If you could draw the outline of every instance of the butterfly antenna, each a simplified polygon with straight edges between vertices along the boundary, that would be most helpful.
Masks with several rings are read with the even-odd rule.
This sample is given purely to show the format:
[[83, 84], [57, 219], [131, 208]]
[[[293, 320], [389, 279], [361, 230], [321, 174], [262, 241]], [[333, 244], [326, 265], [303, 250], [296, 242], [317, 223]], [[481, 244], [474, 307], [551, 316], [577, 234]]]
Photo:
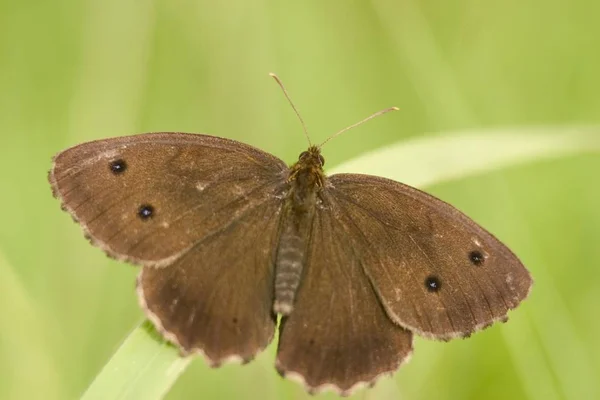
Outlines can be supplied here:
[[395, 111], [400, 110], [396, 107], [391, 107], [377, 112], [362, 120], [354, 124], [349, 126], [334, 134], [328, 138], [322, 143], [318, 146], [319, 149], [327, 143], [327, 142], [343, 133], [364, 123], [374, 118], [384, 114], [391, 111]]
[[291, 99], [286, 89], [281, 81], [277, 75], [273, 73], [269, 73], [270, 76], [273, 77], [278, 84], [282, 90], [289, 103], [293, 109], [301, 123], [306, 137], [310, 147], [311, 146], [312, 146], [308, 133], [306, 126], [300, 114]]

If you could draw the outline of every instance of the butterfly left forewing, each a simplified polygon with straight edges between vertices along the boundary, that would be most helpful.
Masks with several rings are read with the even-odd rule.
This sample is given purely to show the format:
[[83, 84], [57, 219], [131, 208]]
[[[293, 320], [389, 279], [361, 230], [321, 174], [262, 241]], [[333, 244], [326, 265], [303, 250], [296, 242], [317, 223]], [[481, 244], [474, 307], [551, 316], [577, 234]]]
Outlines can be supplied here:
[[465, 336], [498, 320], [504, 320], [509, 310], [515, 308], [528, 294], [532, 284], [531, 276], [515, 255], [493, 236], [452, 206], [421, 191], [387, 179], [365, 175], [339, 174], [330, 177], [325, 195], [332, 198], [345, 216], [347, 232], [362, 260], [365, 270], [389, 316], [394, 322], [423, 336], [441, 339]]
[[160, 266], [168, 265], [187, 251], [197, 241], [230, 223], [259, 201], [275, 196], [280, 196], [286, 177], [287, 166], [277, 158], [250, 146], [237, 142], [207, 135], [176, 133], [150, 133], [89, 142], [75, 146], [56, 155], [49, 177], [55, 196], [61, 200], [63, 206], [80, 224], [91, 241], [112, 256], [137, 264]]

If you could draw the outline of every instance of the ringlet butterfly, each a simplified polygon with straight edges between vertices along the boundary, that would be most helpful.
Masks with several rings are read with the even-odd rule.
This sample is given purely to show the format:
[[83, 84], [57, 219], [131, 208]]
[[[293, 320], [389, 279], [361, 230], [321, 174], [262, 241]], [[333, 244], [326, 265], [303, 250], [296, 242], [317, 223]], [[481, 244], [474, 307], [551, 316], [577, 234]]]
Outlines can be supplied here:
[[[55, 196], [82, 227], [86, 237], [112, 257], [142, 266], [137, 282], [137, 293], [145, 313], [165, 338], [179, 347], [183, 355], [201, 353], [212, 367], [230, 360], [248, 362], [272, 341], [279, 313], [281, 317], [276, 366], [281, 375], [302, 381], [311, 393], [328, 388], [346, 396], [359, 386], [372, 384], [381, 376], [393, 373], [412, 353], [412, 333], [428, 338], [444, 340], [467, 336], [502, 319], [528, 295], [533, 279], [517, 257], [501, 242], [451, 205], [416, 189], [388, 179], [360, 174], [324, 175], [321, 146], [310, 146], [291, 167], [272, 155], [236, 141], [206, 135], [179, 133], [149, 133], [82, 143], [57, 154], [48, 177]], [[296, 113], [300, 117], [280, 80], [272, 73]]]

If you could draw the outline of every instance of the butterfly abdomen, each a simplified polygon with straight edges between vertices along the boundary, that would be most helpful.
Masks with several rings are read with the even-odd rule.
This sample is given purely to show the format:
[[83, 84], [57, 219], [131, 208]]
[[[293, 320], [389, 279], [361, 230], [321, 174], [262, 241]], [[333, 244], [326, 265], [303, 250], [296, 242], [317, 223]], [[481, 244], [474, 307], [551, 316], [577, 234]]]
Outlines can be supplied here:
[[288, 231], [283, 234], [281, 238], [276, 261], [275, 276], [275, 295], [274, 312], [284, 315], [288, 315], [292, 311], [296, 292], [300, 282], [305, 259], [304, 242], [301, 238], [293, 233]]

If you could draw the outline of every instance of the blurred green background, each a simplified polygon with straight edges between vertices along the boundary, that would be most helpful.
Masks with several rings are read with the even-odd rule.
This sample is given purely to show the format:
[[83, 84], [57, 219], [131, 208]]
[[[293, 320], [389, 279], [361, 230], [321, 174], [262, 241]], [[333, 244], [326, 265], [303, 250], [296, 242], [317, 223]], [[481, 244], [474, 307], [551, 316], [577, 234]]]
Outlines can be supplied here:
[[[20, 1], [0, 0], [0, 209], [0, 399], [77, 399], [142, 316], [134, 291], [136, 269], [110, 260], [90, 245], [52, 197], [45, 177], [53, 153], [82, 141], [147, 131], [204, 132], [248, 142], [291, 162], [307, 147], [299, 124], [268, 72], [278, 72], [303, 116], [315, 142], [377, 110], [393, 105], [402, 109], [339, 137], [324, 149], [329, 168], [362, 152], [394, 142], [460, 129], [536, 125], [592, 124], [600, 122], [600, 2], [594, 0], [418, 1], [192, 1], [186, 0]], [[357, 398], [456, 399], [600, 399], [600, 290], [600, 157], [595, 153], [538, 162], [428, 188], [430, 192], [458, 206], [512, 247], [537, 279], [532, 295], [511, 317], [511, 321], [464, 340], [440, 343], [417, 339], [414, 358], [391, 379], [382, 380], [373, 390], [356, 394]], [[233, 398], [298, 399], [309, 397], [298, 384], [279, 378], [273, 367], [273, 345], [252, 364], [211, 370], [201, 359], [194, 362], [175, 385], [168, 398]]]

